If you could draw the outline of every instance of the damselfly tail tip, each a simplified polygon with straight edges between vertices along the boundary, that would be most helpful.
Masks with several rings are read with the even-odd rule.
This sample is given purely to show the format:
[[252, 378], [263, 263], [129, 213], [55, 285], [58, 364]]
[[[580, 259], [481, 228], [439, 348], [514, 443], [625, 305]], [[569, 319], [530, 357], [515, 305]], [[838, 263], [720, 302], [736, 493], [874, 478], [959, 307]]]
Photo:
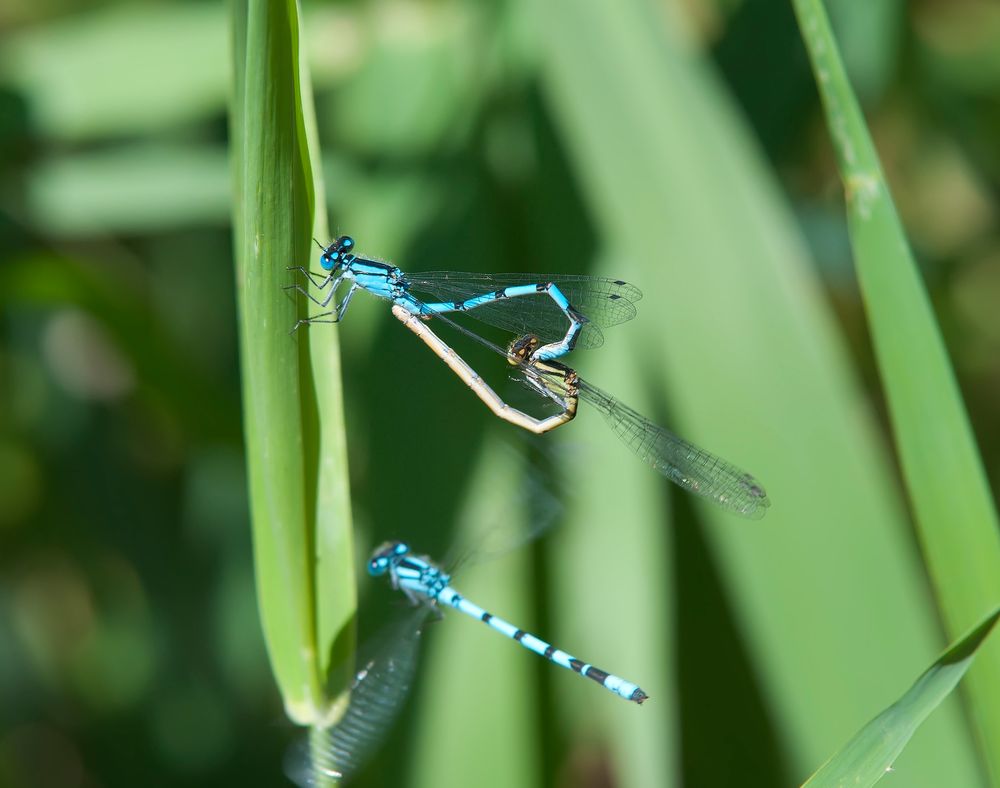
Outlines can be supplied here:
[[636, 688], [633, 692], [629, 699], [630, 700], [640, 705], [650, 697], [640, 688]]

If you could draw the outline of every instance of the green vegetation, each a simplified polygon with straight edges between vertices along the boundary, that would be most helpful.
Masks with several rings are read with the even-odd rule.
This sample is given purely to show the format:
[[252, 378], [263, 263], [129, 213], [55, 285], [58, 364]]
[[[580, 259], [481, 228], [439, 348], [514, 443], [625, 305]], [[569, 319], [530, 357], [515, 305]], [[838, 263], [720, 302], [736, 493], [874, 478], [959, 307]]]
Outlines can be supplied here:
[[[798, 785], [849, 742], [818, 776], [872, 781], [889, 765], [906, 786], [1000, 786], [998, 640], [985, 636], [998, 600], [996, 382], [1000, 375], [999, 61], [1000, 13], [985, 0], [956, 4], [836, 3], [830, 30], [819, 3], [701, 0], [683, 4], [442, 0], [321, 5], [235, 0], [230, 4], [11, 4], [0, 20], [0, 405], [0, 785], [279, 785], [284, 750], [302, 729], [334, 720], [355, 653], [401, 610], [394, 594], [356, 571], [374, 542], [400, 536], [434, 557], [484, 528], [532, 528], [541, 518], [526, 479], [541, 479], [559, 506], [556, 528], [531, 546], [463, 570], [455, 585], [482, 605], [643, 686], [652, 698], [639, 710], [453, 615], [428, 629], [416, 691], [361, 785], [464, 786], [555, 785]], [[352, 233], [362, 253], [416, 269], [586, 271], [623, 277], [644, 289], [637, 319], [607, 332], [603, 349], [573, 355], [583, 376], [762, 479], [774, 503], [764, 521], [746, 522], [677, 493], [620, 447], [595, 412], [538, 441], [498, 422], [376, 301], [358, 294], [344, 324], [288, 331], [316, 306], [283, 290], [333, 235]], [[505, 363], [454, 341], [497, 390], [518, 400]]]
[[322, 200], [316, 202], [308, 145], [303, 97], [310, 97], [306, 72], [300, 77], [296, 4], [289, 2], [240, 5], [234, 8], [236, 73], [230, 128], [233, 132], [237, 279], [240, 312], [244, 415], [258, 597], [268, 652], [290, 718], [303, 725], [327, 720], [327, 678], [331, 665], [347, 664], [340, 677], [341, 684], [350, 674], [355, 598], [354, 562], [336, 331], [289, 333], [299, 317], [296, 299], [282, 288], [290, 280], [289, 262], [310, 258], [312, 227], [325, 227]]
[[977, 650], [992, 630], [1000, 614], [999, 610], [989, 616], [956, 644], [947, 650], [915, 683], [902, 697], [869, 723], [852, 738], [850, 742], [807, 781], [806, 785], [815, 788], [846, 786], [871, 786], [892, 771], [893, 764], [918, 727], [951, 691], [968, 669]]

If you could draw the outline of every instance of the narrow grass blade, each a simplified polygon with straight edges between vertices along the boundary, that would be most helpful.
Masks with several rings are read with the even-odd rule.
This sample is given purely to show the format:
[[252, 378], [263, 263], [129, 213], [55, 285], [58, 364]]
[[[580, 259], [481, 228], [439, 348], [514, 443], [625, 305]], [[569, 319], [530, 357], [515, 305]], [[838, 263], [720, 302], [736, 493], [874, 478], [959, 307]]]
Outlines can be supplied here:
[[992, 629], [1000, 614], [999, 608], [952, 646], [924, 673], [902, 697], [865, 726], [836, 754], [804, 784], [813, 788], [838, 788], [842, 786], [872, 786], [891, 770], [892, 765], [919, 726], [952, 690], [966, 673], [978, 649]]
[[290, 718], [305, 725], [328, 723], [327, 670], [352, 650], [355, 590], [336, 331], [288, 333], [300, 315], [298, 302], [281, 288], [291, 279], [286, 267], [310, 261], [314, 214], [324, 212], [317, 204], [307, 138], [311, 114], [303, 105], [312, 98], [299, 63], [297, 6], [292, 0], [251, 2], [233, 2], [235, 81], [231, 118], [235, 191], [235, 233], [244, 391], [244, 414], [258, 599], [270, 660]]
[[[820, 0], [795, 0], [794, 6], [817, 80], [846, 193], [849, 226], [856, 265], [903, 472], [935, 593], [948, 632], [955, 636], [1000, 601], [1000, 524], [952, 368], [866, 124], [846, 74]], [[1000, 642], [989, 644], [969, 677], [969, 697], [995, 781], [1000, 785]]]

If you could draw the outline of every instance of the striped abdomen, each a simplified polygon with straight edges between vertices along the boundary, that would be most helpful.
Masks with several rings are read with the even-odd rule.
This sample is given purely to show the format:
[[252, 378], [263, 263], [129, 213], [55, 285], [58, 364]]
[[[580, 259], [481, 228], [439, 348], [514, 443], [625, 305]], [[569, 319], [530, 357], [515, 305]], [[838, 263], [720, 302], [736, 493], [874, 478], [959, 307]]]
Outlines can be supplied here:
[[538, 638], [489, 613], [463, 597], [448, 585], [436, 596], [439, 604], [451, 606], [474, 618], [479, 619], [495, 630], [518, 642], [526, 648], [558, 665], [591, 679], [622, 698], [641, 704], [649, 697], [638, 685], [582, 661]]

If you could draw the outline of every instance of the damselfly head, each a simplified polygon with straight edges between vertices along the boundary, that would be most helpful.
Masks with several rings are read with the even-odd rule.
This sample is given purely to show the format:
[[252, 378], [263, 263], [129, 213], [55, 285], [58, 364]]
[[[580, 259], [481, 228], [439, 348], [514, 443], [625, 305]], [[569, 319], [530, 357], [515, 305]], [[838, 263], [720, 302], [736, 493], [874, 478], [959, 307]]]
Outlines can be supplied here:
[[526, 334], [513, 340], [508, 347], [508, 361], [513, 365], [520, 363], [526, 362], [538, 347], [540, 342], [539, 338], [532, 334]]
[[409, 548], [407, 544], [399, 541], [389, 541], [384, 543], [374, 550], [368, 564], [368, 571], [371, 576], [381, 576], [388, 570], [393, 563], [409, 552]]
[[339, 238], [329, 246], [324, 249], [320, 257], [320, 264], [324, 270], [334, 271], [343, 265], [348, 264], [353, 258], [352, 250], [353, 250], [355, 243], [352, 237], [344, 235]]

